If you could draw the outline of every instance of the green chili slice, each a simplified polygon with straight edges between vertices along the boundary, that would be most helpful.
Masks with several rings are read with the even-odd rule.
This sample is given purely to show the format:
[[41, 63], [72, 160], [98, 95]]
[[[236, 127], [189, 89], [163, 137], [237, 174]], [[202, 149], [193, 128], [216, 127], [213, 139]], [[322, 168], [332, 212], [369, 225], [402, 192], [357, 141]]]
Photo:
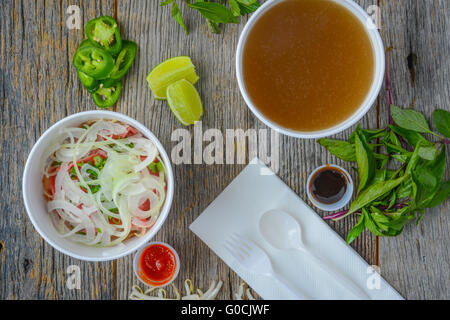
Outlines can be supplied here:
[[111, 17], [107, 16], [103, 16], [92, 20], [87, 23], [85, 30], [88, 38], [90, 42], [96, 46], [104, 49], [108, 52], [114, 55], [118, 54], [122, 48], [122, 41], [119, 28], [117, 22]]
[[92, 93], [96, 91], [97, 91], [100, 86], [100, 82], [92, 77], [89, 76], [79, 70], [77, 70], [77, 73], [80, 80], [83, 85], [88, 91], [88, 92]]
[[109, 88], [104, 87], [100, 88], [94, 93], [92, 95], [94, 101], [97, 106], [101, 108], [107, 108], [112, 107], [118, 100], [122, 89], [122, 85], [119, 81], [115, 85]]
[[114, 67], [114, 61], [111, 55], [106, 51], [100, 48], [92, 46], [85, 46], [78, 49], [74, 56], [73, 63], [76, 69], [91, 77], [95, 79], [103, 79], [108, 78], [110, 74]]
[[124, 40], [123, 43], [122, 49], [116, 59], [114, 68], [111, 74], [111, 79], [119, 80], [123, 78], [130, 68], [136, 57], [138, 46], [135, 42], [131, 41]]

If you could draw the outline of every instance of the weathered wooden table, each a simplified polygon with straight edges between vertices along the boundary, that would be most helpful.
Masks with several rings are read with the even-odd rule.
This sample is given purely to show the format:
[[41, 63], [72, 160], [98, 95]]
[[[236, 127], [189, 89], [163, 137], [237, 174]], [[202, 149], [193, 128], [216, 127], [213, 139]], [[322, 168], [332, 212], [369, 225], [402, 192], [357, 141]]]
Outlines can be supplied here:
[[[169, 152], [177, 142], [170, 141], [172, 132], [181, 126], [174, 118], [165, 102], [154, 100], [144, 78], [152, 67], [169, 57], [184, 55], [191, 56], [201, 77], [197, 86], [204, 102], [203, 130], [216, 128], [223, 132], [227, 129], [266, 128], [247, 108], [239, 92], [235, 75], [235, 52], [239, 35], [245, 24], [224, 26], [222, 35], [212, 35], [199, 15], [180, 4], [191, 33], [188, 37], [171, 18], [169, 9], [159, 7], [157, 0], [72, 1], [64, 0], [0, 0], [0, 152], [1, 156], [0, 279], [0, 299], [127, 299], [133, 284], [138, 283], [132, 272], [132, 256], [105, 263], [85, 263], [61, 254], [45, 243], [34, 229], [24, 210], [21, 192], [22, 172], [28, 154], [38, 137], [54, 123], [70, 114], [95, 108], [87, 92], [81, 86], [70, 60], [83, 37], [83, 30], [69, 30], [66, 25], [67, 9], [71, 4], [81, 8], [82, 28], [88, 20], [101, 15], [111, 15], [118, 19], [124, 37], [138, 42], [140, 48], [139, 55], [127, 77], [122, 96], [115, 110], [137, 119], [153, 131]], [[386, 47], [391, 48], [389, 57], [395, 104], [424, 111], [429, 117], [436, 106], [449, 110], [450, 94], [450, 0], [406, 0], [400, 1], [378, 0], [358, 0], [363, 9], [376, 4], [381, 12], [381, 34]], [[378, 239], [367, 233], [352, 245], [368, 263], [379, 265], [383, 276], [405, 297], [411, 299], [426, 299], [450, 298], [450, 219], [448, 215], [450, 205], [448, 201], [438, 209], [429, 210], [420, 226], [409, 225], [400, 237], [393, 239]], [[196, 286], [207, 288], [212, 280], [224, 279], [224, 286], [218, 298], [230, 299], [242, 281], [212, 251], [189, 231], [188, 226], [239, 173], [245, 165], [174, 165], [176, 184], [175, 198], [169, 218], [155, 239], [172, 244], [179, 251], [183, 264], [176, 286], [181, 287], [183, 279], [192, 278]], [[304, 185], [308, 175], [315, 167], [328, 162], [342, 164], [313, 141], [281, 137], [279, 175], [302, 199], [307, 199]], [[362, 121], [365, 127], [383, 126], [387, 123], [386, 100], [383, 91], [377, 102]], [[77, 264], [81, 269], [81, 290], [68, 290], [66, 268]], [[355, 217], [331, 225], [343, 238], [355, 222]], [[343, 138], [348, 136], [350, 129], [337, 136]]]

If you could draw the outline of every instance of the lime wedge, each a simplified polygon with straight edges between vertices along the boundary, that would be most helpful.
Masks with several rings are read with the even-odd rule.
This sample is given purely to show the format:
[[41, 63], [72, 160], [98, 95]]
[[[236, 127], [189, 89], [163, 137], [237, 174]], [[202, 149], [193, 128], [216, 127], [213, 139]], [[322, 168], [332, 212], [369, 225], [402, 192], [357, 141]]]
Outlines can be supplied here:
[[195, 67], [189, 57], [185, 56], [181, 56], [166, 60], [158, 65], [148, 74], [147, 79], [149, 86], [153, 93], [156, 99], [166, 99], [166, 92], [169, 85], [179, 80], [184, 79], [188, 80], [190, 83], [195, 84], [199, 79], [198, 75], [196, 74]]
[[178, 120], [185, 126], [193, 124], [200, 119], [203, 114], [203, 108], [200, 96], [193, 84], [189, 81], [183, 79], [170, 84], [167, 88], [166, 94], [168, 103], [172, 111]]

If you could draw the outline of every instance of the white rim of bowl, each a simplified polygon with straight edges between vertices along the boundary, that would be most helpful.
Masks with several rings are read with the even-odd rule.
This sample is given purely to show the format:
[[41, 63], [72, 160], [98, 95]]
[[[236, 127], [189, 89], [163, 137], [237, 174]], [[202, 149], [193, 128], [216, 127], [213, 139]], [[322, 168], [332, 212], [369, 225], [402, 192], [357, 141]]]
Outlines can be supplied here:
[[[313, 204], [315, 206], [320, 209], [324, 211], [330, 212], [339, 210], [345, 207], [350, 201], [353, 195], [354, 189], [354, 185], [353, 180], [351, 176], [348, 171], [341, 167], [337, 165], [331, 164], [327, 164], [317, 168], [309, 175], [306, 186], [307, 190], [307, 194], [309, 199]], [[311, 181], [315, 174], [325, 168], [333, 168], [337, 169], [343, 173], [348, 182], [346, 191], [344, 195], [338, 202], [331, 204], [324, 204], [317, 201], [311, 193], [310, 188]]]
[[[165, 287], [169, 285], [174, 281], [175, 281], [179, 274], [180, 268], [180, 259], [178, 254], [176, 250], [170, 245], [166, 243], [162, 242], [151, 242], [142, 246], [136, 253], [133, 259], [133, 269], [136, 276], [141, 283], [147, 286], [153, 287], [156, 288], [161, 288]], [[166, 247], [170, 249], [174, 254], [176, 262], [176, 267], [175, 272], [170, 281], [160, 286], [153, 286], [147, 283], [142, 279], [141, 278], [137, 271], [139, 261], [143, 251], [153, 245], [161, 245]]]
[[[28, 183], [28, 175], [30, 168], [29, 161], [37, 151], [39, 146], [42, 142], [51, 132], [54, 127], [63, 123], [84, 115], [96, 115], [100, 118], [108, 119], [108, 116], [115, 118], [119, 117], [125, 122], [132, 125], [152, 141], [157, 147], [163, 159], [167, 174], [168, 188], [165, 202], [160, 214], [167, 209], [167, 213], [164, 219], [158, 219], [149, 231], [154, 229], [154, 235], [159, 231], [166, 219], [170, 211], [172, 204], [174, 192], [174, 178], [170, 160], [163, 146], [154, 134], [140, 122], [124, 114], [116, 112], [100, 110], [92, 110], [74, 114], [60, 120], [48, 128], [35, 143], [31, 151], [28, 156], [25, 166], [22, 181], [22, 195], [27, 214], [33, 225], [36, 230], [45, 241], [58, 251], [69, 256], [83, 261], [96, 262], [110, 261], [118, 259], [131, 254], [139, 249], [139, 247], [130, 249], [120, 254], [111, 257], [101, 258], [89, 258], [75, 254], [61, 247], [50, 239], [46, 235], [39, 227], [33, 216], [30, 214], [31, 210], [26, 195], [26, 186]], [[151, 241], [150, 237], [147, 241]], [[170, 186], [168, 181], [171, 181]]]
[[297, 138], [310, 139], [320, 138], [333, 135], [341, 132], [347, 129], [359, 121], [371, 108], [378, 96], [383, 83], [385, 71], [385, 49], [380, 35], [377, 29], [371, 29], [367, 28], [366, 23], [371, 20], [368, 14], [357, 4], [353, 1], [349, 0], [329, 0], [337, 3], [343, 6], [347, 9], [362, 23], [367, 34], [372, 44], [375, 62], [374, 79], [371, 87], [365, 99], [361, 105], [349, 118], [334, 126], [323, 130], [307, 132], [308, 131], [297, 131], [283, 127], [269, 119], [255, 106], [247, 93], [242, 74], [243, 64], [243, 53], [248, 35], [255, 23], [268, 9], [277, 4], [287, 0], [269, 0], [260, 7], [251, 17], [245, 26], [240, 36], [236, 54], [236, 71], [239, 89], [247, 105], [257, 118], [261, 120], [267, 126], [285, 135]]

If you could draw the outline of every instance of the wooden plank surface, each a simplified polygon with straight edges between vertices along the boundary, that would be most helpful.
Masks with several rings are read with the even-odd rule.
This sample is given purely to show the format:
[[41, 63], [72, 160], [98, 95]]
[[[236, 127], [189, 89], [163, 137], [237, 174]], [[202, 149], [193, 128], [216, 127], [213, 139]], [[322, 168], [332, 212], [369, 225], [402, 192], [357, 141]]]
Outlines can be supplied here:
[[[57, 1], [3, 0], [0, 15], [0, 141], [1, 166], [0, 271], [0, 299], [127, 299], [132, 285], [137, 283], [131, 267], [132, 256], [108, 263], [86, 263], [64, 256], [45, 243], [35, 231], [26, 215], [21, 195], [21, 176], [26, 158], [33, 144], [46, 129], [69, 114], [94, 108], [89, 96], [79, 83], [71, 63], [71, 58], [83, 36], [83, 30], [68, 30], [65, 24], [67, 6], [74, 4], [81, 8], [83, 24], [96, 16], [109, 15], [117, 17], [124, 38], [137, 41], [139, 45], [139, 55], [126, 79], [122, 96], [115, 110], [137, 119], [154, 132], [169, 153], [177, 142], [171, 141], [172, 131], [181, 127], [171, 113], [166, 103], [154, 100], [146, 84], [145, 76], [152, 67], [171, 56], [187, 55], [192, 58], [201, 78], [197, 86], [205, 106], [205, 114], [202, 119], [203, 131], [214, 127], [224, 133], [226, 129], [266, 129], [264, 125], [251, 114], [240, 95], [235, 78], [235, 49], [246, 19], [239, 25], [225, 26], [222, 35], [211, 35], [199, 14], [180, 6], [191, 33], [188, 37], [171, 18], [169, 8], [160, 8], [157, 1], [126, 0], [106, 1]], [[409, 105], [415, 95], [415, 106], [430, 113], [437, 105], [448, 109], [449, 44], [448, 1], [418, 1], [409, 0], [401, 3], [390, 1], [381, 2], [383, 23], [382, 36], [387, 45], [394, 47], [391, 58], [396, 103]], [[167, 241], [177, 249], [183, 262], [181, 273], [175, 284], [181, 288], [183, 279], [192, 278], [196, 286], [207, 288], [212, 280], [222, 279], [225, 284], [218, 298], [230, 299], [242, 281], [213, 252], [189, 231], [188, 227], [239, 173], [245, 165], [192, 165], [174, 165], [176, 184], [174, 201], [169, 218], [154, 240]], [[408, 227], [403, 236], [396, 239], [383, 239], [379, 249], [376, 239], [367, 233], [352, 245], [371, 265], [380, 262], [383, 276], [407, 298], [450, 298], [448, 270], [450, 252], [447, 247], [449, 230], [448, 201], [445, 207], [429, 211], [420, 228]], [[301, 140], [280, 136], [280, 176], [302, 199], [307, 199], [304, 184], [310, 172], [319, 165], [329, 162], [343, 164], [326, 152], [312, 140]], [[385, 100], [382, 95], [362, 122], [362, 126], [374, 128], [385, 119]], [[64, 284], [67, 279], [66, 270], [69, 265], [80, 265], [82, 278], [81, 290], [68, 290]], [[356, 221], [350, 218], [331, 225], [343, 238]], [[410, 52], [418, 58], [410, 58], [415, 71], [415, 80], [412, 84], [407, 62]], [[359, 4], [364, 8], [376, 3], [370, 0], [359, 0]], [[336, 136], [345, 139], [350, 129]]]
[[[437, 107], [450, 111], [450, 58], [450, 1], [385, 1], [381, 9], [383, 19], [382, 34], [386, 47], [392, 47], [389, 56], [394, 103], [403, 108], [410, 108], [423, 112], [430, 121], [432, 113]], [[408, 299], [450, 299], [450, 250], [448, 245], [450, 241], [450, 201], [446, 201], [442, 206], [427, 211], [423, 220], [418, 228], [414, 223], [408, 225], [401, 236], [391, 239], [381, 239], [380, 246], [381, 274]], [[388, 119], [387, 108], [381, 108], [380, 113], [381, 124], [386, 126]], [[381, 101], [385, 104], [386, 99], [384, 93]], [[446, 180], [450, 176], [447, 169]], [[447, 148], [447, 160], [450, 154]]]

